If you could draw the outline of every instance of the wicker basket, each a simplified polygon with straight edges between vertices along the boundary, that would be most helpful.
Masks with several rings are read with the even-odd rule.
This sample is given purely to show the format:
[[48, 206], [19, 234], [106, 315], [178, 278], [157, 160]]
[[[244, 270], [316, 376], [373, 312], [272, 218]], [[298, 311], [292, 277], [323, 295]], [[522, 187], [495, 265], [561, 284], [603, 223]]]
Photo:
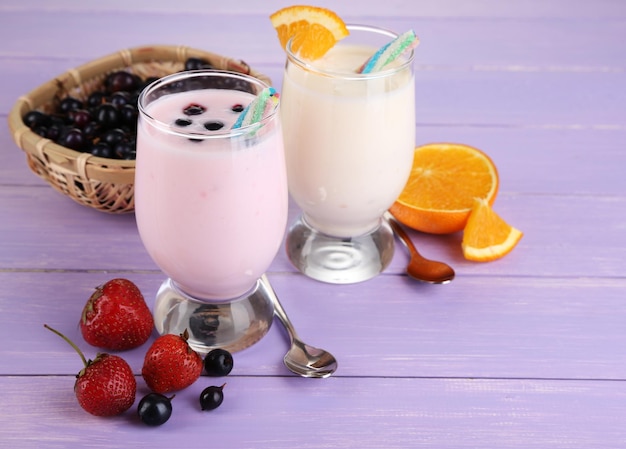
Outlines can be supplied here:
[[8, 121], [15, 142], [26, 154], [29, 167], [57, 190], [81, 204], [110, 213], [125, 213], [134, 211], [134, 186], [135, 162], [97, 157], [61, 146], [32, 132], [23, 122], [22, 117], [31, 110], [46, 111], [53, 107], [53, 102], [68, 95], [84, 100], [100, 86], [107, 74], [119, 70], [125, 70], [143, 77], [160, 77], [183, 70], [185, 60], [190, 57], [202, 58], [218, 69], [249, 74], [269, 84], [269, 78], [253, 70], [242, 61], [183, 46], [149, 46], [122, 50], [68, 71], [19, 98], [9, 114]]

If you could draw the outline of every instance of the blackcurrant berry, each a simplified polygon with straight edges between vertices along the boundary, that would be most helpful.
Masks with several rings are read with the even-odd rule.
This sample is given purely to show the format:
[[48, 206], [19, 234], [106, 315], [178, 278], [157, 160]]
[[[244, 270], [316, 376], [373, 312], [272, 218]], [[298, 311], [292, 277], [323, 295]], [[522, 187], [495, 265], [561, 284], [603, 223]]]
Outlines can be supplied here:
[[183, 113], [188, 116], [199, 115], [205, 112], [206, 108], [201, 105], [192, 103], [183, 109]]
[[149, 393], [141, 399], [138, 405], [138, 414], [142, 422], [150, 426], [158, 426], [163, 424], [169, 420], [172, 412], [171, 398], [165, 396], [157, 393]]
[[244, 110], [244, 106], [241, 104], [236, 104], [231, 107], [231, 109], [232, 111], [238, 113], [242, 112]]
[[68, 113], [68, 118], [72, 121], [73, 125], [81, 129], [84, 129], [86, 125], [92, 121], [92, 117], [88, 110], [84, 109], [74, 109]]
[[204, 368], [207, 375], [215, 377], [228, 375], [232, 371], [234, 364], [233, 358], [230, 352], [221, 348], [217, 348], [210, 351], [204, 358]]
[[127, 140], [127, 135], [122, 129], [118, 128], [114, 128], [109, 130], [108, 130], [101, 135], [101, 141], [102, 141], [108, 144], [112, 147], [116, 144], [123, 141]]
[[223, 123], [219, 121], [211, 121], [204, 123], [205, 130], [206, 129], [210, 131], [216, 131], [224, 127], [224, 123]]
[[220, 406], [223, 401], [223, 389], [225, 385], [224, 383], [222, 386], [209, 386], [203, 390], [200, 396], [200, 404], [202, 410], [211, 410], [215, 409]]
[[141, 81], [137, 77], [130, 73], [125, 71], [118, 71], [112, 73], [108, 75], [105, 81], [105, 85], [109, 92], [127, 91], [131, 91], [136, 89], [140, 85]]
[[138, 116], [138, 111], [137, 107], [131, 104], [125, 104], [119, 108], [120, 117], [122, 122], [129, 125], [136, 125], [137, 120]]
[[112, 94], [109, 99], [109, 102], [119, 109], [123, 106], [127, 104], [131, 101], [131, 94], [127, 91], [117, 91]]
[[95, 117], [99, 124], [100, 123], [102, 127], [107, 128], [112, 128], [118, 125], [120, 121], [120, 115], [116, 107], [109, 103], [104, 103], [97, 107]]
[[100, 136], [101, 131], [101, 127], [99, 123], [92, 121], [85, 126], [83, 130], [84, 135], [86, 139], [90, 140], [94, 140], [96, 137]]
[[110, 145], [102, 141], [100, 141], [92, 145], [90, 152], [91, 154], [98, 157], [108, 158], [112, 158], [116, 155]]
[[83, 133], [80, 129], [76, 128], [72, 128], [63, 133], [58, 142], [63, 146], [77, 151], [81, 151], [85, 144], [85, 139]]
[[178, 119], [176, 119], [175, 123], [177, 126], [184, 127], [188, 126], [192, 124], [192, 122], [190, 119], [180, 118]]
[[123, 141], [115, 144], [114, 149], [115, 156], [120, 159], [129, 160], [135, 159], [136, 152], [135, 145], [131, 142]]
[[101, 91], [93, 91], [89, 96], [87, 100], [87, 104], [89, 108], [94, 108], [107, 101], [107, 97], [105, 93]]
[[206, 69], [210, 69], [214, 67], [206, 61], [200, 58], [190, 57], [192, 58], [188, 58], [185, 62], [184, 69], [186, 71], [193, 70]]
[[23, 121], [25, 125], [31, 129], [40, 126], [46, 126], [49, 124], [50, 120], [49, 116], [45, 113], [38, 111], [34, 110], [26, 113], [23, 117]]
[[83, 103], [76, 98], [69, 96], [61, 100], [58, 107], [59, 113], [66, 114], [73, 110], [79, 109], [83, 108]]

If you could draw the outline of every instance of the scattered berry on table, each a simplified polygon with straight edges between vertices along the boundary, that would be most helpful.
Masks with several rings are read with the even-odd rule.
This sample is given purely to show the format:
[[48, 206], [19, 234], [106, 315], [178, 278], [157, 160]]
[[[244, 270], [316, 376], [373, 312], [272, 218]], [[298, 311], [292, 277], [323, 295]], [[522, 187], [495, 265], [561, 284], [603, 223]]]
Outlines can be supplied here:
[[163, 424], [168, 421], [172, 413], [172, 407], [171, 400], [174, 396], [170, 398], [158, 393], [149, 393], [141, 399], [138, 405], [138, 415], [143, 423], [150, 426], [158, 426]]
[[224, 397], [223, 393], [223, 389], [226, 384], [219, 386], [211, 386], [207, 387], [202, 391], [199, 399], [200, 403], [201, 409], [206, 411], [215, 409], [221, 405], [223, 401]]
[[226, 376], [233, 370], [234, 363], [232, 354], [226, 350], [221, 348], [216, 348], [207, 353], [204, 359], [204, 369], [207, 375], [215, 377]]

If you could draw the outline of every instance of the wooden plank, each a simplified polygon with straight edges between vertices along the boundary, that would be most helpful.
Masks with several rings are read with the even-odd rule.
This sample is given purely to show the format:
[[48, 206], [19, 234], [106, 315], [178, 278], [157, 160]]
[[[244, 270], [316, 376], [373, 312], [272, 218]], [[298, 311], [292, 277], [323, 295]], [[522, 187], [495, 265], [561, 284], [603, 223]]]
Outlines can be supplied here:
[[[626, 313], [622, 305], [626, 283], [625, 279], [537, 277], [460, 276], [452, 283], [444, 286], [420, 284], [400, 276], [384, 275], [363, 284], [340, 286], [319, 283], [292, 273], [270, 273], [269, 277], [303, 339], [309, 343], [330, 350], [339, 361], [338, 377], [432, 377], [590, 379], [626, 380], [626, 364], [622, 355], [626, 339], [623, 329]], [[0, 335], [3, 341], [11, 341], [0, 375], [76, 374], [81, 362], [71, 347], [43, 327], [44, 322], [61, 331], [78, 344], [88, 357], [94, 357], [97, 351], [84, 342], [77, 325], [83, 307], [95, 286], [115, 277], [126, 277], [137, 283], [152, 309], [154, 295], [164, 277], [158, 274], [131, 272], [74, 272], [70, 273], [0, 272], [0, 280], [6, 292], [0, 299]], [[290, 374], [281, 363], [287, 348], [286, 337], [278, 324], [256, 345], [235, 355], [234, 374], [242, 376], [281, 376]], [[149, 342], [142, 347], [121, 353], [136, 373], [140, 371]]]
[[[625, 218], [622, 213], [626, 199], [622, 196], [597, 197], [582, 195], [552, 196], [502, 193], [493, 208], [506, 220], [526, 233], [514, 252], [497, 262], [481, 264], [464, 260], [460, 249], [461, 233], [439, 236], [410, 233], [425, 255], [449, 261], [461, 275], [496, 275], [531, 276], [537, 273], [537, 267], [541, 267], [541, 276], [573, 277], [586, 276], [620, 277], [622, 263], [626, 258]], [[7, 269], [34, 270], [111, 270], [115, 271], [158, 270], [145, 251], [139, 238], [133, 214], [122, 216], [105, 214], [77, 204], [53, 190], [40, 187], [20, 187], [5, 186], [0, 191], [0, 207], [6, 214], [0, 225], [0, 267]], [[269, 270], [290, 272], [294, 270], [281, 248]], [[387, 273], [403, 273], [406, 261], [404, 250], [399, 246], [397, 253]], [[289, 223], [294, 221], [299, 211], [295, 206], [290, 209]], [[41, 222], [45, 223], [45, 232], [41, 231]], [[577, 223], [566, 227], [564, 223]]]
[[[537, 17], [597, 19], [609, 19], [617, 17], [626, 17], [625, 6], [618, 0], [598, 0], [590, 4], [586, 2], [573, 2], [566, 0], [529, 0], [522, 2], [504, 2], [497, 0], [477, 0], [470, 3], [463, 0], [424, 0], [417, 3], [411, 0], [390, 0], [386, 2], [361, 2], [356, 10], [347, 4], [341, 4], [331, 0], [319, 0], [314, 4], [333, 9], [343, 16], [366, 17], [394, 17], [410, 15], [425, 17], [479, 17], [502, 18]], [[0, 4], [0, 11], [34, 11], [38, 12], [55, 11], [63, 11], [99, 13], [108, 12], [131, 12], [147, 14], [210, 15], [214, 14], [237, 15], [266, 15], [280, 8], [294, 3], [284, 0], [267, 0], [262, 3], [254, 0], [241, 0], [236, 3], [224, 2], [208, 5], [201, 0], [187, 0], [184, 10], [174, 3], [145, 0], [136, 0], [130, 4], [122, 0], [110, 0], [96, 5], [86, 4], [76, 5], [70, 0], [58, 0], [53, 3], [43, 0], [30, 0], [25, 2]]]
[[173, 415], [166, 424], [157, 428], [145, 428], [137, 421], [134, 408], [119, 417], [99, 418], [86, 414], [77, 404], [72, 392], [73, 376], [60, 377], [0, 377], [4, 405], [0, 411], [0, 444], [13, 449], [85, 447], [111, 448], [128, 447], [172, 448], [182, 445], [192, 448], [211, 447], [314, 449], [333, 448], [467, 448], [486, 447], [531, 449], [536, 448], [621, 448], [626, 440], [624, 413], [626, 390], [624, 382], [513, 380], [350, 378], [311, 379], [228, 377], [223, 406], [210, 412], [201, 412], [196, 402], [202, 387], [222, 380], [202, 380], [176, 395], [173, 401]]
[[[583, 17], [567, 18], [567, 11], [574, 9], [569, 5], [556, 17], [526, 17], [522, 15], [474, 17], [455, 16], [433, 17], [420, 10], [415, 2], [409, 12], [390, 16], [350, 12], [345, 18], [346, 22], [369, 23], [400, 32], [410, 29], [416, 30], [421, 42], [416, 53], [416, 65], [441, 69], [465, 68], [489, 70], [505, 69], [523, 71], [551, 70], [600, 71], [624, 71], [625, 47], [612, 44], [624, 39], [626, 32], [626, 9], [602, 20], [592, 20], [593, 13]], [[255, 14], [235, 15], [213, 11], [213, 6], [197, 13], [187, 12], [178, 14], [179, 19], [172, 21], [171, 16], [157, 9], [117, 11], [106, 9], [97, 13], [90, 10], [96, 5], [87, 5], [85, 10], [68, 13], [64, 9], [57, 10], [43, 7], [35, 13], [18, 9], [3, 11], [0, 20], [1, 57], [41, 61], [66, 59], [70, 62], [66, 68], [74, 67], [74, 61], [87, 61], [127, 47], [158, 44], [187, 45], [241, 58], [254, 65], [265, 64], [282, 65], [285, 57], [268, 17], [274, 10], [265, 6]], [[148, 38], [142, 33], [110, 33], [111, 29], [130, 29], [140, 22], [147, 29], [159, 29], [158, 39]], [[89, 46], [74, 46], [73, 34], [64, 32], [70, 26], [74, 34], [90, 35]], [[41, 39], [32, 29], [44, 29], [53, 39]], [[25, 24], [19, 29], [13, 28], [15, 23]], [[507, 2], [505, 8], [521, 2]], [[602, 14], [602, 7], [593, 8]]]

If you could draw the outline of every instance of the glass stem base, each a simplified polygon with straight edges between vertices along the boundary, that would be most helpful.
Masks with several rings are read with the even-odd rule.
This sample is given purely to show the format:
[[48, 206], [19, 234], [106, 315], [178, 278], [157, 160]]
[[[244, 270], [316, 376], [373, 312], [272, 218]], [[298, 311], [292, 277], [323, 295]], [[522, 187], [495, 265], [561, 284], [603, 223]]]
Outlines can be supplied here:
[[153, 314], [157, 331], [161, 334], [182, 334], [187, 328], [189, 335], [188, 343], [197, 353], [208, 353], [211, 349], [222, 348], [232, 353], [245, 349], [260, 340], [268, 331], [272, 323], [274, 311], [273, 304], [264, 283], [257, 281], [252, 290], [240, 297], [225, 301], [213, 301], [194, 298], [181, 291], [170, 278], [163, 282], [157, 294]]
[[294, 266], [304, 274], [311, 278], [324, 282], [335, 284], [349, 284], [365, 281], [374, 277], [382, 272], [392, 260], [394, 252], [394, 235], [386, 221], [382, 220], [380, 226], [369, 233], [354, 237], [341, 238], [332, 236], [319, 232], [309, 225], [302, 216], [289, 229], [286, 240], [286, 249], [288, 257]]

